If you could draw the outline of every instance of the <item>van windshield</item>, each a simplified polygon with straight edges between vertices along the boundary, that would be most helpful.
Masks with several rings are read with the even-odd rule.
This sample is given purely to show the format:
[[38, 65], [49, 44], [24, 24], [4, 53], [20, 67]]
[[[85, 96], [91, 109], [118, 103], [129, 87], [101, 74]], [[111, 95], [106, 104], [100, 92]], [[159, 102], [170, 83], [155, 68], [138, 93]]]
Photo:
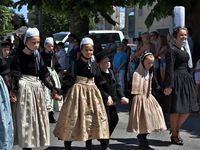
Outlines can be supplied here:
[[67, 34], [63, 34], [59, 33], [60, 34], [53, 34], [54, 40], [57, 41], [61, 41], [65, 38]]
[[101, 44], [104, 44], [102, 45], [109, 43], [110, 41], [111, 36], [116, 43], [120, 43], [121, 41], [118, 33], [91, 33], [91, 34], [96, 36], [97, 41]]

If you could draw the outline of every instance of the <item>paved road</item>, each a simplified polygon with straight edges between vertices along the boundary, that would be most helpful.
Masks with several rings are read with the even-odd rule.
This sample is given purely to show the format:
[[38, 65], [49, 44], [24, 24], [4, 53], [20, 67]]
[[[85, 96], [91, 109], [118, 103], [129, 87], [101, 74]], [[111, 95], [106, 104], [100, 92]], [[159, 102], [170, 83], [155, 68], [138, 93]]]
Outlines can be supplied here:
[[[167, 131], [163, 131], [159, 133], [152, 133], [148, 136], [149, 142], [154, 149], [159, 150], [200, 150], [200, 114], [192, 114], [187, 121], [183, 126], [181, 131], [181, 135], [184, 140], [184, 146], [171, 145], [169, 138], [170, 137], [168, 129]], [[112, 136], [110, 142], [110, 149], [113, 150], [136, 150], [137, 148], [137, 143], [136, 134], [131, 133], [127, 133], [126, 130], [128, 119], [128, 106], [120, 106], [119, 108], [118, 106], [120, 120], [117, 127]], [[52, 145], [47, 148], [33, 149], [36, 150], [64, 150], [63, 142], [58, 140], [53, 136], [52, 131], [54, 128], [55, 124], [51, 124], [51, 144]], [[72, 145], [73, 146], [72, 150], [84, 150], [85, 143], [83, 142], [73, 142]], [[93, 141], [94, 146], [94, 150], [100, 150], [99, 142], [96, 140]], [[22, 149], [16, 146], [15, 146], [13, 150], [20, 150]], [[56, 113], [56, 118], [58, 117], [59, 113]], [[169, 120], [167, 119], [167, 114], [166, 116], [166, 120]], [[166, 121], [167, 123], [168, 125], [168, 121]]]

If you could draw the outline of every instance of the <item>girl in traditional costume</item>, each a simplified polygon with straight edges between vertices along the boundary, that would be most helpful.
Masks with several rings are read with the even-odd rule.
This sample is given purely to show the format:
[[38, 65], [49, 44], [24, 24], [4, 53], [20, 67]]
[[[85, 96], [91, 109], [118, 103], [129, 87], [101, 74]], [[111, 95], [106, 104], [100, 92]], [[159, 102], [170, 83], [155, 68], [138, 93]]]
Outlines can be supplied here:
[[152, 94], [152, 90], [151, 85], [152, 87], [153, 69], [154, 57], [152, 53], [148, 52], [145, 52], [141, 57], [141, 61], [138, 67], [134, 73], [133, 72], [132, 87], [133, 100], [132, 102], [127, 131], [130, 132], [138, 133], [137, 137], [139, 142], [139, 149], [145, 150], [154, 149], [149, 146], [146, 136], [150, 133], [154, 131], [158, 131], [165, 130], [166, 128], [165, 122], [162, 110], [160, 106], [157, 101]]
[[51, 89], [52, 93], [56, 100], [58, 100], [62, 97], [58, 94], [59, 90], [55, 88], [54, 84], [50, 76], [47, 68], [44, 64], [42, 59], [38, 51], [40, 41], [39, 32], [37, 28], [28, 28], [25, 34], [24, 40], [25, 48], [17, 53], [14, 57], [10, 67], [12, 72], [13, 78], [14, 78], [13, 83], [14, 87], [12, 89], [16, 91], [17, 101], [13, 105], [13, 113], [15, 132], [15, 143], [21, 147], [25, 150], [29, 150], [33, 148], [39, 147], [46, 146], [50, 145], [50, 135], [49, 131], [50, 131], [49, 123], [44, 94], [43, 87], [41, 81], [50, 89]]
[[[94, 46], [92, 39], [86, 37], [82, 39], [80, 46], [81, 48], [81, 56], [68, 71], [65, 78], [69, 80], [67, 83], [72, 82], [72, 84], [68, 90], [54, 131], [54, 135], [60, 139], [65, 141], [64, 144], [66, 150], [71, 150], [71, 141], [86, 141], [86, 149], [91, 150], [92, 146], [91, 139], [99, 139], [103, 140], [105, 139], [109, 139], [109, 133], [108, 122], [106, 113], [101, 94], [99, 90], [96, 85], [101, 84], [102, 80], [100, 78], [100, 70], [93, 56], [93, 50], [94, 52], [93, 44]], [[102, 150], [106, 150], [107, 146], [105, 142], [102, 142]]]

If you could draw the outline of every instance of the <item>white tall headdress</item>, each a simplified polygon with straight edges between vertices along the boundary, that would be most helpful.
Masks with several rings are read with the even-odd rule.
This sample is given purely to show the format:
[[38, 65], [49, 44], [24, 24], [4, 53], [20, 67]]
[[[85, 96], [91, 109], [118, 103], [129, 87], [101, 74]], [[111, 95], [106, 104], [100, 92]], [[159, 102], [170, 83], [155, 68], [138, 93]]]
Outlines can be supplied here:
[[[174, 9], [174, 28], [181, 27], [185, 27], [185, 8], [182, 6], [175, 6]], [[191, 53], [188, 42], [186, 39], [186, 43], [184, 47], [187, 52], [188, 53], [190, 58], [188, 62], [188, 65], [191, 69], [193, 66]]]

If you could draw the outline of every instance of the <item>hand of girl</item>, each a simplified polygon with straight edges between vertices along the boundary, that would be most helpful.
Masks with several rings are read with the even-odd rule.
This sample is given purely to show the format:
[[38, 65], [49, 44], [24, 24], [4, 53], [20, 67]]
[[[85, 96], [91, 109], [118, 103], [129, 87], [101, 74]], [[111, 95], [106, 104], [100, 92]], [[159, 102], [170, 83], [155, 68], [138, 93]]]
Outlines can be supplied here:
[[170, 95], [172, 92], [172, 88], [165, 88], [164, 91], [165, 96], [166, 95]]
[[62, 96], [57, 94], [54, 94], [54, 99], [57, 101], [61, 101], [62, 100]]
[[10, 100], [13, 104], [14, 103], [17, 101], [17, 97], [16, 96], [12, 94], [12, 96], [10, 93]]
[[129, 99], [125, 97], [122, 97], [120, 103], [123, 104], [128, 104], [129, 103]]
[[112, 106], [113, 105], [113, 101], [111, 95], [110, 97], [109, 95], [108, 100], [106, 105], [108, 106]]

